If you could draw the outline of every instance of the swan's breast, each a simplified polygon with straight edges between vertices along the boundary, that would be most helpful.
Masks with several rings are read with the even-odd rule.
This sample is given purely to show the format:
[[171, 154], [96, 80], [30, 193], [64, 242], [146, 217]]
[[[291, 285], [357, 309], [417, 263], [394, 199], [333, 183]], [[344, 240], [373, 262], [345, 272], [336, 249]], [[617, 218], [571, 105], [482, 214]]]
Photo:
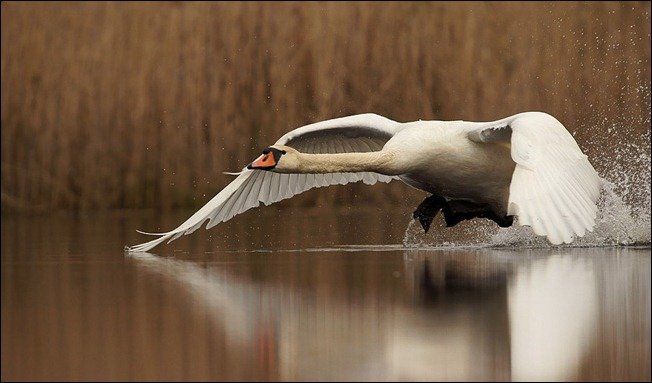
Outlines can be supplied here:
[[426, 191], [446, 197], [470, 199], [479, 202], [507, 202], [509, 186], [515, 165], [510, 156], [510, 145], [505, 143], [479, 144], [468, 139], [464, 130], [454, 123], [430, 127], [421, 125], [404, 129], [387, 142], [384, 149], [394, 151], [396, 165], [402, 169], [401, 178], [410, 185]]

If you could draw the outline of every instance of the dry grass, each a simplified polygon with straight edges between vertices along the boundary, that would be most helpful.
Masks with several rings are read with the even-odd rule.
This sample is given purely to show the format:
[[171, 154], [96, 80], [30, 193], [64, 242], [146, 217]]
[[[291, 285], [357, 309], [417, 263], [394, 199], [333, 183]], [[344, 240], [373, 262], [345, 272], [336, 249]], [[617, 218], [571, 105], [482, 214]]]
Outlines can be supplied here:
[[[355, 113], [375, 112], [397, 120], [436, 119], [491, 120], [525, 110], [544, 110], [556, 116], [575, 132], [581, 145], [593, 138], [590, 155], [602, 146], [598, 133], [616, 123], [628, 134], [640, 134], [649, 129], [650, 43], [650, 3], [157, 3], [2, 3], [2, 210], [70, 208], [167, 207], [201, 205], [229, 180], [219, 172], [239, 169], [285, 131], [307, 123]], [[404, 185], [371, 188], [360, 187], [336, 188], [302, 197], [302, 204], [403, 201]]]

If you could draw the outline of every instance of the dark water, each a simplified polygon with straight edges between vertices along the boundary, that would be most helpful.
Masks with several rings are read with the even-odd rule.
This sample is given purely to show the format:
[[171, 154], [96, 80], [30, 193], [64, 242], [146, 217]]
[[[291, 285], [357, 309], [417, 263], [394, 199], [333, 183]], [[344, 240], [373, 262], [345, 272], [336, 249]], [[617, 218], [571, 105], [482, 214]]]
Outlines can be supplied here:
[[189, 212], [162, 215], [151, 212], [118, 212], [76, 215], [59, 214], [46, 217], [2, 218], [2, 380], [253, 380], [347, 380], [650, 380], [651, 293], [650, 248], [520, 249], [461, 249], [417, 250], [400, 248], [409, 214], [378, 209], [333, 211], [266, 208], [248, 213], [210, 231], [203, 230], [147, 254], [124, 256], [122, 246], [144, 239], [134, 229], [154, 230], [175, 227]]

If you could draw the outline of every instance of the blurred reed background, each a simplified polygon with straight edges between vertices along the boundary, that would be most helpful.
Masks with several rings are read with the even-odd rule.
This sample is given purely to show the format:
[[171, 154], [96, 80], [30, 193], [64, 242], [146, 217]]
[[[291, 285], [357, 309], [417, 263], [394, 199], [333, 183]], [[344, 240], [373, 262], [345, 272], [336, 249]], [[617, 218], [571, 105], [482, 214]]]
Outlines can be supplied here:
[[[566, 125], [590, 156], [607, 156], [614, 151], [612, 128], [623, 138], [646, 141], [649, 154], [650, 102], [650, 2], [604, 3], [210, 3], [28, 3], [2, 2], [2, 138], [2, 211], [152, 207], [163, 208], [200, 206], [231, 180], [220, 172], [240, 169], [286, 131], [311, 122], [358, 113], [373, 112], [401, 121], [424, 119], [493, 120], [529, 109], [550, 112]], [[370, 188], [360, 185], [317, 190], [300, 197], [300, 206], [390, 201], [396, 205], [421, 196], [398, 184]]]

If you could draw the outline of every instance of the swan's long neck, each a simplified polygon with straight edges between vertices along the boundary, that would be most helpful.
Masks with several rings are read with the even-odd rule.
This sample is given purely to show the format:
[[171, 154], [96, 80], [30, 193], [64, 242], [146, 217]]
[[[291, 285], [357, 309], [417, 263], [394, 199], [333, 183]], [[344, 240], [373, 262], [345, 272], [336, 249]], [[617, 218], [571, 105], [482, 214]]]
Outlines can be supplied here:
[[387, 174], [389, 170], [393, 156], [389, 153], [381, 151], [376, 152], [347, 153], [327, 154], [316, 154], [298, 153], [299, 158], [297, 169], [294, 170], [298, 173], [328, 173], [351, 172], [374, 172]]

